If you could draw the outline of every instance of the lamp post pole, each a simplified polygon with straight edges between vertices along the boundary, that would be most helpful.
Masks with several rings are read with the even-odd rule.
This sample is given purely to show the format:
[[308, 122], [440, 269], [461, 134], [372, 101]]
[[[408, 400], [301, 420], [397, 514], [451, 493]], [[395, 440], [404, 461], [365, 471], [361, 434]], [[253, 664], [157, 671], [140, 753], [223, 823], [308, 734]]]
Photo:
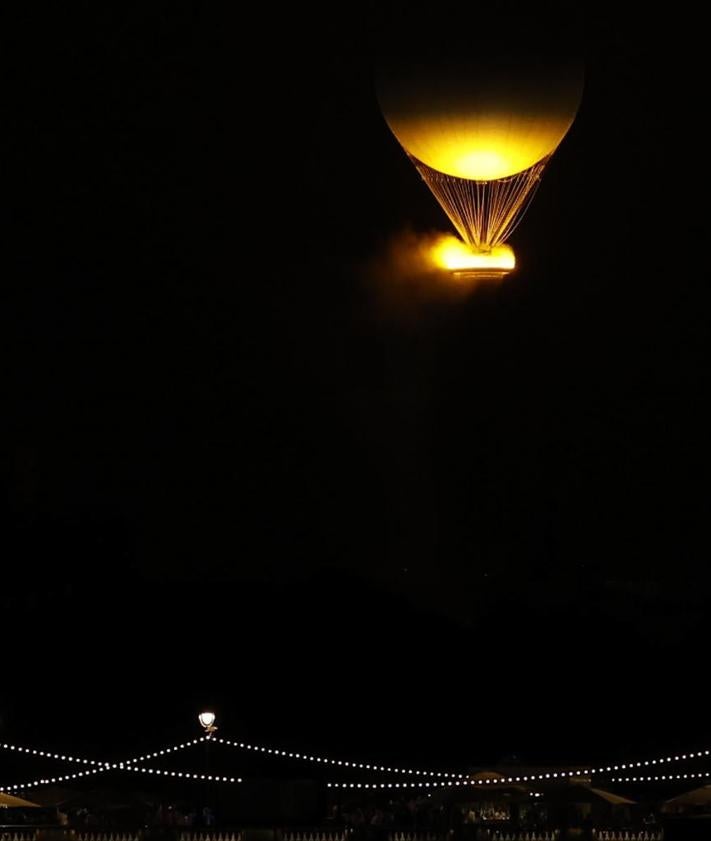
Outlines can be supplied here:
[[215, 722], [215, 713], [208, 711], [201, 713], [198, 717], [199, 721], [205, 733], [205, 805], [203, 813], [205, 828], [210, 828], [213, 816], [212, 813], [210, 779], [210, 758], [209, 749], [212, 736], [217, 729]]

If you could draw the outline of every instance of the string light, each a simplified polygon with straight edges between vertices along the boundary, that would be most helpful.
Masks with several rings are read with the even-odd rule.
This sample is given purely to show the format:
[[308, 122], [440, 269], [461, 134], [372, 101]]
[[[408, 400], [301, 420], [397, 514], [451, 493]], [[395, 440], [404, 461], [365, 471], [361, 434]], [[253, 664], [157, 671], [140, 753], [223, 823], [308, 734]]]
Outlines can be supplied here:
[[8, 792], [17, 791], [33, 788], [42, 785], [53, 784], [67, 781], [103, 773], [111, 769], [102, 765], [101, 767], [66, 775], [62, 775], [49, 778], [43, 778], [32, 781], [31, 782], [0, 787], [0, 791]]
[[481, 777], [457, 780], [412, 782], [363, 784], [355, 783], [327, 783], [327, 787], [344, 788], [360, 788], [364, 787], [375, 788], [410, 787], [452, 787], [486, 785], [497, 785], [550, 780], [560, 780], [571, 777], [590, 775], [590, 770], [584, 770], [553, 772], [505, 777], [501, 776], [491, 777]]
[[[468, 778], [464, 773], [401, 768], [343, 760], [234, 741], [209, 735], [204, 735], [185, 742], [115, 763], [62, 754], [1, 742], [0, 748], [32, 756], [91, 766], [93, 768], [74, 774], [64, 775], [0, 789], [8, 791], [68, 780], [109, 770], [126, 770], [168, 776], [224, 782], [241, 782], [239, 778], [193, 774], [189, 772], [175, 772], [146, 768], [137, 764], [176, 752], [206, 741], [210, 741], [245, 750], [285, 759], [292, 759], [337, 767], [411, 776], [438, 778], [442, 781], [413, 781], [390, 783], [327, 783], [327, 787], [344, 788], [421, 788], [470, 785], [495, 785], [558, 780], [582, 776], [605, 775], [614, 772], [667, 764], [707, 757], [711, 754], [709, 750], [678, 754], [648, 760], [600, 766], [587, 769], [556, 770], [535, 774]], [[631, 781], [699, 778], [706, 774], [613, 778], [613, 781]]]
[[[490, 779], [482, 780], [452, 781], [432, 781], [381, 783], [346, 783], [330, 782], [326, 784], [328, 788], [356, 790], [357, 789], [402, 789], [463, 786], [484, 783], [506, 783], [512, 778]], [[617, 777], [611, 778], [611, 782], [637, 782], [672, 781], [698, 779], [711, 779], [711, 772], [690, 772], [677, 774]], [[531, 793], [531, 797], [542, 797], [543, 793]]]
[[674, 755], [672, 756], [660, 757], [650, 760], [603, 766], [591, 770], [591, 773], [596, 774], [608, 773], [612, 771], [624, 770], [673, 763], [707, 757], [711, 755], [711, 750], [707, 750]]
[[36, 787], [41, 785], [52, 784], [107, 772], [111, 770], [129, 771], [160, 776], [172, 777], [191, 780], [198, 780], [210, 782], [241, 783], [243, 779], [239, 778], [189, 772], [169, 771], [126, 763], [115, 763], [86, 771], [73, 774], [35, 780], [28, 783], [17, 784], [0, 789], [4, 791], [17, 791]]
[[[76, 763], [95, 766], [112, 766], [110, 762], [78, 757], [30, 748], [9, 743], [0, 743], [0, 748], [7, 750], [48, 759], [52, 759], [72, 763]], [[191, 747], [207, 740], [205, 735], [191, 740], [124, 761], [124, 764], [143, 761]]]
[[[482, 785], [506, 784], [533, 781], [539, 781], [543, 779], [561, 779], [590, 772], [569, 772], [540, 775], [528, 775], [516, 777], [481, 778], [464, 780], [448, 781], [409, 781], [389, 783], [370, 783], [330, 782], [326, 784], [328, 788], [345, 789], [372, 789], [454, 787]], [[633, 782], [666, 781], [689, 779], [711, 779], [711, 772], [690, 772], [677, 774], [640, 776], [612, 777], [610, 782]], [[530, 796], [543, 796], [537, 793]]]
[[334, 783], [330, 782], [326, 784], [328, 788], [353, 789], [405, 789], [420, 788], [443, 787], [450, 787], [465, 784], [461, 782], [414, 781], [412, 782], [370, 783]]
[[[479, 777], [462, 780], [434, 782], [373, 783], [369, 784], [353, 783], [327, 783], [327, 787], [352, 789], [359, 788], [427, 787], [436, 786], [445, 787], [487, 785], [517, 784], [530, 782], [551, 781], [603, 773], [620, 768], [640, 767], [644, 765], [657, 764], [657, 762], [630, 763], [624, 766], [613, 766], [594, 769], [573, 770], [513, 776]], [[711, 777], [710, 773], [694, 773], [671, 775], [639, 777], [612, 778], [611, 782], [628, 781], [645, 781]], [[696, 758], [708, 755], [709, 751], [671, 757], [662, 761], [674, 762], [689, 758]]]
[[466, 774], [455, 772], [444, 772], [429, 770], [416, 770], [408, 768], [396, 768], [369, 763], [361, 763], [302, 753], [233, 741], [216, 737], [215, 742], [244, 750], [260, 753], [276, 757], [323, 764], [331, 766], [411, 776], [436, 777], [450, 780], [463, 780], [465, 784], [539, 781], [579, 776], [601, 775], [616, 771], [683, 761], [697, 758], [708, 757], [711, 751], [707, 750], [687, 753], [634, 762], [602, 765], [598, 767], [571, 771], [557, 770], [543, 773], [505, 777], [492, 777], [474, 781], [468, 780]]
[[93, 765], [102, 765], [107, 764], [92, 759], [80, 758], [63, 754], [57, 754], [52, 752], [35, 749], [31, 749], [23, 746], [19, 746], [11, 744], [3, 743], [0, 748], [8, 750], [49, 759], [54, 759], [71, 763], [79, 763]]
[[419, 770], [407, 768], [396, 768], [370, 763], [361, 763], [353, 761], [335, 759], [327, 757], [277, 749], [259, 745], [253, 745], [222, 738], [213, 738], [214, 742], [241, 749], [281, 758], [291, 759], [339, 767], [413, 776], [417, 776], [464, 779], [466, 775], [462, 773], [427, 770]]
[[695, 773], [676, 774], [660, 775], [638, 776], [617, 777], [611, 778], [611, 782], [638, 782], [661, 781], [669, 781], [687, 779], [711, 779], [711, 773], [707, 772], [699, 772]]
[[233, 777], [185, 772], [168, 771], [160, 769], [147, 768], [142, 766], [129, 765], [124, 769], [136, 772], [194, 780], [229, 783], [241, 783], [243, 779]]
[[69, 762], [78, 762], [95, 766], [85, 771], [70, 774], [38, 779], [30, 782], [0, 787], [0, 791], [17, 791], [36, 787], [42, 785], [57, 783], [106, 772], [111, 770], [130, 771], [195, 780], [236, 783], [242, 782], [241, 778], [215, 776], [207, 774], [198, 774], [189, 772], [166, 771], [159, 769], [147, 768], [136, 763], [177, 752], [209, 739], [205, 735], [192, 740], [119, 762], [103, 762], [53, 753], [5, 743], [0, 744], [1, 749]]

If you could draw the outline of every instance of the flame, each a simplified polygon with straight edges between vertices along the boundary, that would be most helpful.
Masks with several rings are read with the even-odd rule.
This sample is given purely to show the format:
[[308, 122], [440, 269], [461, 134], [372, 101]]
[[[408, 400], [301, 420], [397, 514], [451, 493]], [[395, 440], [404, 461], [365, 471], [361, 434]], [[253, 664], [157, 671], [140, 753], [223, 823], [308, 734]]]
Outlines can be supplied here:
[[503, 273], [510, 271], [515, 268], [516, 263], [514, 253], [510, 246], [504, 244], [494, 247], [490, 252], [480, 252], [468, 246], [455, 236], [448, 234], [437, 238], [430, 251], [430, 256], [437, 267], [453, 271], [475, 271]]

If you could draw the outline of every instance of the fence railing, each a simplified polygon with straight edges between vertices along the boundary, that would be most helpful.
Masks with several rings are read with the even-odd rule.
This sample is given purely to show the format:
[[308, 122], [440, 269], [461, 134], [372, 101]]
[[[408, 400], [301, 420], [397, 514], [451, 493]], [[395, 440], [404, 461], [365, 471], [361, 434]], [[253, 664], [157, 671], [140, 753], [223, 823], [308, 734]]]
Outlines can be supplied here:
[[664, 829], [656, 829], [654, 830], [631, 831], [611, 830], [596, 830], [593, 835], [595, 841], [663, 841], [664, 837]]
[[141, 837], [138, 833], [108, 832], [75, 831], [70, 837], [73, 841], [140, 841]]
[[[99, 831], [84, 831], [57, 827], [52, 828], [0, 831], [0, 841], [146, 841], [143, 832]], [[560, 830], [488, 830], [486, 836], [489, 841], [563, 841]], [[593, 830], [592, 836], [595, 841], [664, 841], [664, 829], [648, 830]], [[274, 834], [282, 841], [350, 841], [351, 833], [345, 830], [328, 830], [324, 831], [284, 831]], [[186, 830], [175, 833], [176, 841], [247, 841], [247, 834], [242, 831], [229, 831]], [[446, 841], [446, 835], [441, 833], [421, 832], [389, 832], [386, 841]]]
[[404, 832], [393, 832], [388, 834], [387, 841], [443, 841], [447, 837], [444, 833], [420, 832]]
[[538, 831], [534, 830], [505, 832], [506, 831], [495, 830], [490, 837], [491, 841], [558, 841], [560, 838], [560, 830], [556, 830]]
[[[347, 841], [348, 837], [351, 834], [344, 830], [330, 830], [328, 831], [285, 831], [281, 833], [281, 837], [282, 841]], [[393, 836], [389, 836], [387, 841], [394, 841]]]
[[[197, 831], [181, 831], [178, 836], [178, 841], [244, 841], [244, 834], [240, 831], [224, 832], [216, 831], [212, 832], [195, 830]], [[91, 839], [80, 839], [80, 841], [94, 841]]]
[[[36, 829], [16, 830], [4, 831], [0, 829], [0, 841], [57, 841], [61, 839], [65, 841], [142, 841], [142, 835], [137, 832], [108, 831], [104, 832], [90, 832], [59, 827], [44, 827]], [[222, 841], [233, 841], [232, 839], [226, 838]], [[235, 837], [234, 841], [242, 840]], [[217, 841], [216, 837], [210, 841]]]
[[24, 831], [19, 831], [5, 832], [0, 830], [0, 841], [35, 841], [36, 834], [36, 830]]

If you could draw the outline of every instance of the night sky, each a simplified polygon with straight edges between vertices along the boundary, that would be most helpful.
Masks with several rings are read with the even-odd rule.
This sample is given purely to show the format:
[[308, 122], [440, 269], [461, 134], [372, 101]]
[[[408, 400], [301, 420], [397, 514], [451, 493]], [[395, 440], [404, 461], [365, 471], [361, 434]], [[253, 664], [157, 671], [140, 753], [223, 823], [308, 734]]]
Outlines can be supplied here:
[[[705, 106], [706, 38], [699, 11], [620, 13], [616, 3], [579, 11], [587, 83], [581, 109], [513, 242], [520, 267], [502, 284], [455, 295], [390, 273], [387, 254], [449, 224], [384, 123], [373, 86], [375, 48], [387, 9], [348, 1], [331, 9], [169, 2], [16, 5], [5, 80], [2, 222], [3, 463], [0, 736], [9, 741], [115, 753], [198, 734], [195, 714], [214, 704], [223, 735], [358, 758], [446, 765], [491, 763], [501, 759], [583, 761], [706, 747], [709, 615], [709, 363]], [[504, 22], [514, 7], [486, 4], [487, 15]], [[433, 3], [434, 29], [454, 25]], [[539, 7], [555, 40], [555, 8]]]

